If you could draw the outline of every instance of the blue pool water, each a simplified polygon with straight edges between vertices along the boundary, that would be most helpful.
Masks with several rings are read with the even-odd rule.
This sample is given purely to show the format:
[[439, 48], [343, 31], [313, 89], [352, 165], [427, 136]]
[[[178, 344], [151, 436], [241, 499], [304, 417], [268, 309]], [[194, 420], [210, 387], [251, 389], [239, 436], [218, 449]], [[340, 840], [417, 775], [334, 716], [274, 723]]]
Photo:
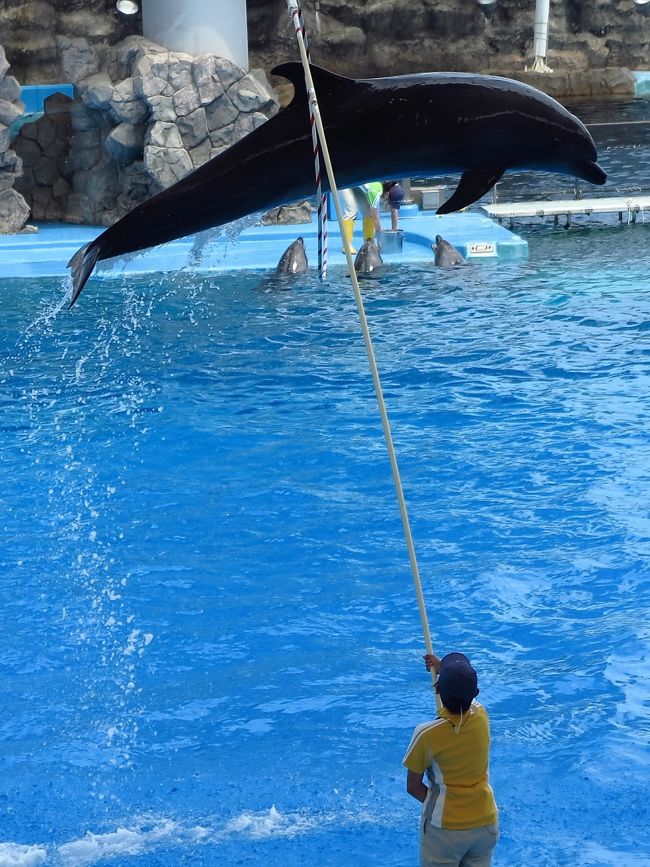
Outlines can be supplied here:
[[[63, 306], [64, 285], [15, 280], [0, 287], [2, 334], [2, 643], [0, 864], [230, 865], [339, 865], [416, 863], [417, 805], [405, 795], [401, 759], [413, 726], [434, 711], [430, 685], [423, 668], [420, 626], [390, 475], [354, 305], [345, 278], [323, 287], [313, 278], [282, 291], [259, 275], [162, 281], [152, 278], [94, 283], [71, 313]], [[435, 646], [441, 651], [462, 647], [475, 662], [493, 725], [492, 778], [500, 806], [503, 833], [495, 865], [648, 864], [648, 597], [650, 557], [649, 322], [647, 260], [650, 226], [531, 234], [531, 261], [477, 266], [445, 273], [434, 268], [393, 270], [364, 293], [411, 516]]]
[[[434, 713], [416, 602], [365, 352], [348, 280], [339, 273], [325, 286], [310, 276], [287, 289], [258, 274], [194, 275], [91, 281], [75, 309], [67, 311], [65, 281], [0, 280], [0, 509], [1, 521], [0, 865], [175, 867], [180, 864], [348, 867], [377, 863], [397, 867], [417, 864], [417, 804], [405, 794], [401, 760], [413, 727]], [[603, 221], [566, 231], [535, 224], [526, 229], [529, 261], [489, 262], [445, 272], [432, 266], [393, 268], [363, 290], [400, 465], [436, 650], [465, 649], [479, 671], [482, 700], [491, 712], [493, 739], [491, 777], [501, 812], [502, 838], [494, 858], [495, 867], [639, 867], [650, 863], [649, 825], [650, 493], [650, 225], [621, 226]]]

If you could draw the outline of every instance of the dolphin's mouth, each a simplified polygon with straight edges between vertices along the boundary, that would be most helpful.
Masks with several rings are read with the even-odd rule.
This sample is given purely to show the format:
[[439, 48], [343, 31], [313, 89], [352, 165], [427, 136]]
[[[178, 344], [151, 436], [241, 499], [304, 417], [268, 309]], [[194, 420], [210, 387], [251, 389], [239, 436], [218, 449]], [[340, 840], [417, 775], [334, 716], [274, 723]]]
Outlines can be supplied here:
[[575, 162], [571, 167], [576, 176], [593, 184], [602, 185], [606, 182], [607, 176], [605, 172], [596, 161], [579, 160]]

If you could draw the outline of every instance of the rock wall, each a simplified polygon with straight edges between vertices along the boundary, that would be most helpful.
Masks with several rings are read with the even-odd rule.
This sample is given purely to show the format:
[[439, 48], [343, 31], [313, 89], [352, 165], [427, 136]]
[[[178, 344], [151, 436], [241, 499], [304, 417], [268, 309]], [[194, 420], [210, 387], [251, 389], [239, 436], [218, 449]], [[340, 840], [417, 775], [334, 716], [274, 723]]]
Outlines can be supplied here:
[[[364, 76], [396, 74], [413, 71], [457, 70], [513, 73], [531, 62], [535, 0], [498, 0], [494, 15], [489, 21], [482, 13], [476, 0], [418, 0], [417, 4], [395, 0], [301, 0], [312, 44], [313, 60], [345, 74]], [[92, 45], [115, 45], [128, 36], [141, 33], [141, 15], [123, 16], [116, 11], [114, 0], [0, 0], [0, 38], [17, 78], [24, 83], [53, 82], [63, 80], [58, 39], [84, 37]], [[611, 67], [648, 68], [650, 64], [650, 18], [636, 12], [634, 0], [551, 0], [549, 31], [549, 65], [555, 69], [579, 71]], [[298, 58], [294, 35], [284, 0], [247, 0], [250, 65], [269, 71], [275, 63]], [[320, 10], [316, 19], [315, 4]]]
[[15, 75], [24, 84], [55, 83], [63, 81], [58, 40], [62, 38], [84, 38], [93, 46], [115, 45], [129, 35], [142, 33], [141, 13], [126, 17], [116, 11], [115, 0], [0, 0], [0, 42], [4, 47]]
[[23, 114], [24, 106], [20, 99], [20, 86], [15, 77], [8, 75], [9, 66], [3, 49], [0, 45], [0, 233], [13, 233], [19, 231], [25, 224], [29, 216], [29, 207], [24, 199], [14, 187], [16, 180], [22, 175], [22, 163], [20, 158], [11, 147], [12, 142], [11, 125]]
[[46, 99], [44, 118], [23, 126], [14, 148], [23, 162], [24, 174], [15, 184], [30, 206], [34, 220], [62, 220], [68, 222], [109, 225], [151, 195], [167, 187], [250, 132], [278, 110], [277, 100], [263, 73], [245, 72], [227, 60], [212, 55], [192, 56], [168, 50], [141, 37], [130, 37], [104, 53], [81, 38], [58, 40], [66, 81], [73, 81], [78, 98], [73, 101], [61, 94]]
[[[399, 0], [319, 0], [320, 10], [316, 18], [315, 0], [303, 0], [302, 6], [311, 42], [312, 58], [314, 62], [353, 76], [391, 75], [410, 72], [447, 70], [510, 73], [521, 70], [532, 61], [535, 0], [498, 0], [494, 15], [489, 21], [481, 11], [476, 0], [420, 0], [416, 3], [404, 3]], [[622, 67], [644, 69], [650, 67], [650, 19], [636, 11], [632, 0], [551, 0], [549, 25], [548, 62], [553, 69], [583, 71], [593, 68]], [[265, 0], [247, 0], [250, 62], [269, 70], [277, 63], [297, 57], [294, 32], [289, 25], [285, 2], [269, 3]]]

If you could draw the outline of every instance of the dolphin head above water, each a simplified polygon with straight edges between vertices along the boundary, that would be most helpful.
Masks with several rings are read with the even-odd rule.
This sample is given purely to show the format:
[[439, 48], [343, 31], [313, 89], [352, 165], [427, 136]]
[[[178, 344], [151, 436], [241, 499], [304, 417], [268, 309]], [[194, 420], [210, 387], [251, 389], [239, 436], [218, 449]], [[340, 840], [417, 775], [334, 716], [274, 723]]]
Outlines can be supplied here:
[[368, 276], [372, 275], [376, 276], [383, 264], [383, 260], [380, 254], [378, 246], [374, 240], [370, 239], [366, 239], [356, 255], [354, 262], [354, 267], [357, 274]]
[[435, 244], [431, 245], [435, 255], [435, 265], [442, 267], [452, 267], [466, 264], [466, 261], [459, 251], [450, 243], [443, 238], [438, 234], [435, 239]]
[[308, 271], [308, 261], [303, 237], [299, 237], [289, 245], [282, 255], [276, 267], [276, 273], [294, 275], [304, 273]]

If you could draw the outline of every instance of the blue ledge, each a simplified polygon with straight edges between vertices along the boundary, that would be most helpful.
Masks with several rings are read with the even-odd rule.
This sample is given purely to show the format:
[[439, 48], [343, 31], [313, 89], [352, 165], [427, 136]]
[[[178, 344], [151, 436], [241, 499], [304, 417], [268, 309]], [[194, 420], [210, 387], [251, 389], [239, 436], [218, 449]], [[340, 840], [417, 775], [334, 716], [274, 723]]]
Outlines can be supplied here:
[[72, 84], [68, 83], [53, 83], [55, 84], [31, 85], [23, 85], [21, 88], [21, 101], [25, 104], [25, 114], [33, 114], [42, 113], [44, 109], [44, 101], [50, 96], [56, 93], [62, 93], [74, 99], [74, 88]]
[[[310, 266], [317, 266], [317, 221], [315, 217], [310, 224], [251, 226], [229, 239], [217, 229], [214, 234], [197, 240], [192, 236], [131, 255], [98, 264], [98, 274], [106, 276], [184, 270], [199, 272], [223, 272], [243, 270], [273, 270], [287, 246], [299, 236], [304, 237]], [[469, 260], [526, 258], [528, 253], [527, 242], [481, 213], [470, 211], [437, 217], [433, 212], [421, 212], [414, 206], [409, 209], [403, 208], [399, 226], [404, 232], [403, 252], [382, 255], [386, 263], [424, 263], [434, 261], [431, 246], [438, 234], [454, 245]], [[67, 263], [78, 248], [92, 240], [104, 230], [100, 227], [47, 223], [39, 225], [38, 232], [0, 236], [0, 277], [60, 277], [68, 274]], [[338, 224], [330, 221], [328, 225], [328, 265], [346, 267]], [[353, 244], [358, 248], [362, 243], [361, 220], [357, 220]], [[389, 214], [382, 216], [382, 224], [386, 229], [390, 226]]]
[[36, 121], [44, 115], [44, 103], [46, 99], [56, 93], [62, 93], [74, 99], [74, 85], [67, 83], [32, 85], [22, 85], [20, 98], [24, 105], [24, 114], [10, 124], [10, 134], [12, 139], [16, 137], [20, 129], [24, 124]]
[[635, 83], [635, 96], [640, 97], [650, 97], [650, 71], [634, 71]]

